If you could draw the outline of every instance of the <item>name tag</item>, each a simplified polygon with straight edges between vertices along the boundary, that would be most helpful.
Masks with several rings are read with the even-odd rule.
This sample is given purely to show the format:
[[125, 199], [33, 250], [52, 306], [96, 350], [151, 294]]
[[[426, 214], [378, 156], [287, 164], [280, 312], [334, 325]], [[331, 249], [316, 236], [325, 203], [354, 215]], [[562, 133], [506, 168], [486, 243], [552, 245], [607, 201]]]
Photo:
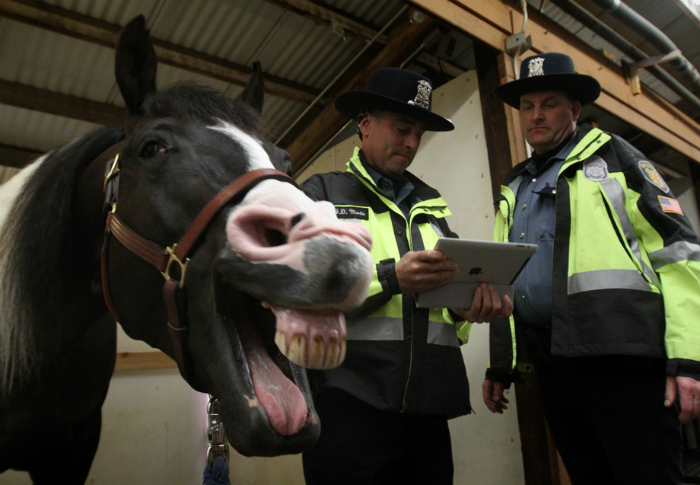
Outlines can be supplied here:
[[350, 219], [369, 220], [369, 212], [368, 208], [362, 207], [353, 207], [347, 206], [337, 207], [336, 205], [335, 209], [338, 219]]

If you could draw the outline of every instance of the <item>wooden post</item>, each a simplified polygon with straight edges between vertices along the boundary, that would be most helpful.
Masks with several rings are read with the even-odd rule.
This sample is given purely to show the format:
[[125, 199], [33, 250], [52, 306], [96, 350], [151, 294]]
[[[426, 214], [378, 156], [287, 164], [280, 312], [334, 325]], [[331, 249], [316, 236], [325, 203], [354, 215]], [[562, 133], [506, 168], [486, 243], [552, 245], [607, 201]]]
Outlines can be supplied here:
[[[494, 199], [500, 195], [500, 185], [506, 173], [517, 163], [527, 158], [524, 139], [520, 125], [518, 111], [504, 104], [494, 93], [494, 89], [502, 83], [515, 79], [512, 58], [481, 43], [475, 42], [475, 54], [485, 135], [491, 171], [491, 183]], [[515, 392], [525, 479], [526, 485], [571, 485], [566, 473], [560, 462], [547, 428], [536, 379], [533, 374], [523, 375], [523, 382], [515, 385]]]

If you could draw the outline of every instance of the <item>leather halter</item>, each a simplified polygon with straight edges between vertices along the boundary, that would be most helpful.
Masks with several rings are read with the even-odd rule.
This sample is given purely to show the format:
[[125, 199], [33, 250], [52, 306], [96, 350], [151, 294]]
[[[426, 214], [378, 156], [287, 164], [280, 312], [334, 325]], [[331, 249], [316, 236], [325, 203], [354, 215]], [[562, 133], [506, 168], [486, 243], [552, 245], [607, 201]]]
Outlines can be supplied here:
[[274, 179], [297, 185], [295, 181], [285, 173], [275, 169], [259, 169], [246, 173], [225, 187], [207, 203], [178, 242], [165, 248], [139, 235], [126, 224], [116, 213], [119, 183], [119, 154], [107, 164], [107, 171], [104, 184], [105, 196], [105, 204], [108, 211], [101, 261], [102, 283], [105, 302], [112, 317], [119, 323], [119, 316], [111, 296], [108, 271], [108, 252], [111, 236], [115, 237], [124, 247], [157, 269], [164, 277], [163, 297], [168, 317], [168, 328], [173, 344], [175, 359], [182, 376], [193, 388], [195, 383], [191, 359], [186, 342], [188, 331], [186, 312], [186, 292], [184, 292], [186, 272], [190, 252], [193, 246], [222, 207], [232, 201], [242, 199], [248, 191], [263, 180]]

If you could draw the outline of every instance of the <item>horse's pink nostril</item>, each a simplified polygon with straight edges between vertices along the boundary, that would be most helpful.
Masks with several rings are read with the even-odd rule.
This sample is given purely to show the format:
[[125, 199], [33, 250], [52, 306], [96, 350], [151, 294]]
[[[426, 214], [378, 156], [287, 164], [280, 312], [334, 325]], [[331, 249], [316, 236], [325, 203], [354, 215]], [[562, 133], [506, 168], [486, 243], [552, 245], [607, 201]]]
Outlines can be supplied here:
[[265, 241], [268, 247], [274, 247], [283, 245], [287, 243], [287, 236], [278, 230], [272, 229], [265, 229], [264, 234], [265, 232]]

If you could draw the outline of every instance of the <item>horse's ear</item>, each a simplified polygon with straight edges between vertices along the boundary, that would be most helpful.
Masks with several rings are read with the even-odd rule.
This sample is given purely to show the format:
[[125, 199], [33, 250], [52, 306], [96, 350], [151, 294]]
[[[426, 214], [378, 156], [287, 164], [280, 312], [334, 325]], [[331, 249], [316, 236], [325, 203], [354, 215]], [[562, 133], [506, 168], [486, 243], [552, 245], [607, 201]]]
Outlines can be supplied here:
[[149, 37], [149, 32], [145, 27], [145, 19], [143, 15], [139, 15], [128, 23], [123, 29], [118, 40], [115, 59], [115, 69], [116, 79], [130, 115], [139, 115], [144, 101], [148, 95], [155, 92], [156, 88], [155, 84], [157, 63], [155, 52]]
[[264, 97], [264, 85], [261, 64], [259, 61], [255, 61], [252, 68], [251, 78], [249, 80], [242, 93], [237, 97], [250, 105], [260, 113], [262, 113]]

